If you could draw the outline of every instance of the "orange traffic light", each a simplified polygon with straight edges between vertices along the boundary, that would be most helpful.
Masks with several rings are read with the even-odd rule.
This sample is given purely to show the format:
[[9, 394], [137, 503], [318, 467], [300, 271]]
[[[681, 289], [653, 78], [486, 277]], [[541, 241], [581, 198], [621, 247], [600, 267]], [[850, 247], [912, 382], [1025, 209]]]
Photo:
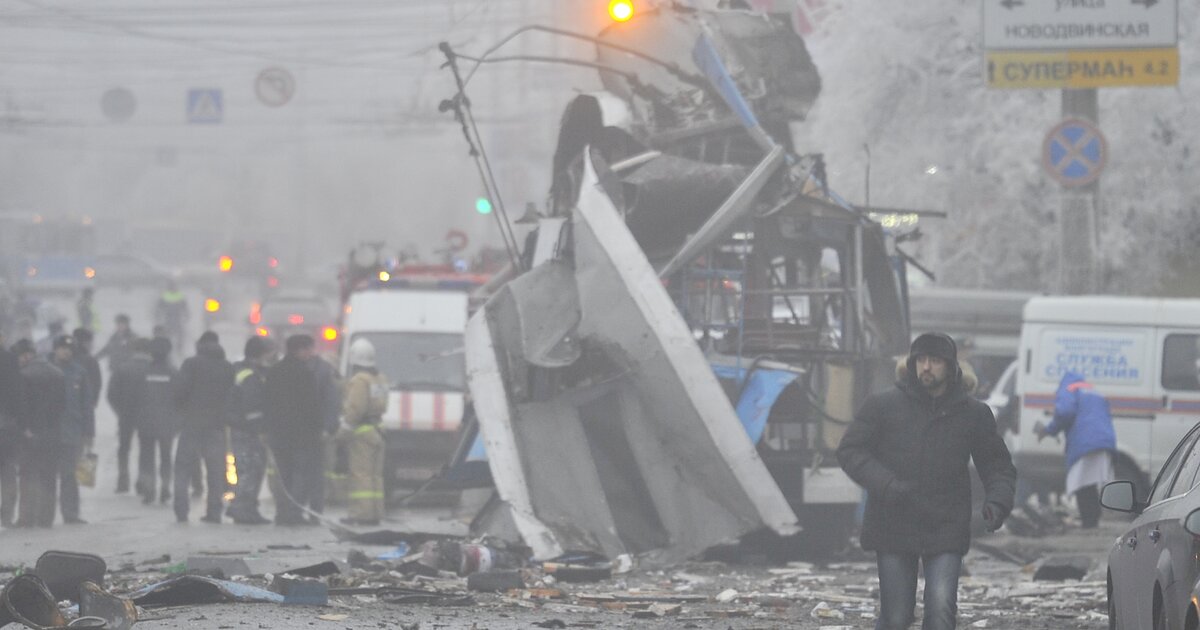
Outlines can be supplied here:
[[218, 267], [221, 272], [228, 272], [232, 270], [233, 266], [233, 260], [230, 256], [226, 255], [221, 255], [218, 260]]
[[210, 313], [215, 313], [219, 311], [221, 307], [221, 303], [217, 300], [212, 298], [205, 299], [204, 306], [205, 310]]
[[625, 22], [631, 19], [634, 14], [633, 0], [611, 0], [608, 7], [609, 17], [616, 22]]

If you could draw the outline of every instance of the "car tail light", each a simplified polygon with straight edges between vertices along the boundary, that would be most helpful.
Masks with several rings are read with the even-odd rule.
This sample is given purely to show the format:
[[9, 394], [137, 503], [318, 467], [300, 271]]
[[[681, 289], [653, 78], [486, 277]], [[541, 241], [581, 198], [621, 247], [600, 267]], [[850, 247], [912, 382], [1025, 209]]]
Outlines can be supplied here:
[[292, 314], [288, 316], [288, 320], [289, 324], [294, 325], [299, 325], [303, 324], [305, 320], [304, 316], [297, 314]]
[[264, 327], [258, 327], [255, 332], [258, 336], [263, 337], [269, 337], [270, 335], [269, 330]]

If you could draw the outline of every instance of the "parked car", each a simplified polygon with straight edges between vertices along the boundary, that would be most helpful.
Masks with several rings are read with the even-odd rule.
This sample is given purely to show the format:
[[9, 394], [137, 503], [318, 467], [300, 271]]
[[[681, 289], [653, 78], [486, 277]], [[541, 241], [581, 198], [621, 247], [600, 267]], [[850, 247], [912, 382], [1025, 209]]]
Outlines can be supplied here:
[[1108, 608], [1110, 629], [1195, 630], [1200, 624], [1200, 558], [1200, 488], [1200, 423], [1186, 434], [1163, 465], [1146, 498], [1138, 497], [1134, 482], [1127, 480], [1110, 482], [1102, 489], [1101, 504], [1108, 509], [1137, 515], [1130, 526], [1114, 543], [1108, 558]]
[[334, 311], [329, 304], [318, 296], [302, 292], [284, 292], [273, 296], [256, 308], [251, 308], [250, 323], [254, 328], [254, 334], [274, 339], [280, 349], [290, 335], [307, 334], [313, 337], [317, 344], [316, 348], [319, 355], [336, 356], [339, 346], [340, 330], [337, 325]]

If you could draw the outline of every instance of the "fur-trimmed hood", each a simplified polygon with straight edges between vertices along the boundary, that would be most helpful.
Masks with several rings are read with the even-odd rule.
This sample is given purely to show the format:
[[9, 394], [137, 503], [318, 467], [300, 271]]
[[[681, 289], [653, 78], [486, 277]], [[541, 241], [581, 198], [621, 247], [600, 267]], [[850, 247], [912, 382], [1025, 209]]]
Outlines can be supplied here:
[[[972, 366], [964, 360], [959, 360], [958, 365], [961, 371], [962, 378], [961, 385], [967, 395], [971, 395], [975, 393], [979, 382]], [[908, 378], [907, 356], [897, 358], [895, 373], [896, 381], [906, 381]]]

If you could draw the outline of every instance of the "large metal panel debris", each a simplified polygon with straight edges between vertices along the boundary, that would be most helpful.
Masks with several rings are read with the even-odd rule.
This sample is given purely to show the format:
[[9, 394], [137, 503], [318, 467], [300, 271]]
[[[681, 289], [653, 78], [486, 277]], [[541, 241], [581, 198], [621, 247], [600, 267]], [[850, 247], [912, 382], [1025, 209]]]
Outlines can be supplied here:
[[[765, 526], [785, 536], [796, 531], [796, 517], [761, 460], [691, 333], [604, 188], [590, 154], [585, 161], [576, 212], [572, 216], [568, 249], [573, 256], [573, 275], [565, 261], [548, 261], [528, 274], [541, 281], [511, 283], [472, 318], [467, 333], [468, 376], [502, 509], [509, 510], [518, 530], [538, 558], [552, 558], [568, 551], [589, 551], [611, 557], [637, 553], [645, 564], [676, 562]], [[554, 314], [560, 324], [547, 323], [551, 310], [523, 308], [552, 296], [571, 305]], [[545, 357], [572, 358], [578, 359], [547, 369]]]

